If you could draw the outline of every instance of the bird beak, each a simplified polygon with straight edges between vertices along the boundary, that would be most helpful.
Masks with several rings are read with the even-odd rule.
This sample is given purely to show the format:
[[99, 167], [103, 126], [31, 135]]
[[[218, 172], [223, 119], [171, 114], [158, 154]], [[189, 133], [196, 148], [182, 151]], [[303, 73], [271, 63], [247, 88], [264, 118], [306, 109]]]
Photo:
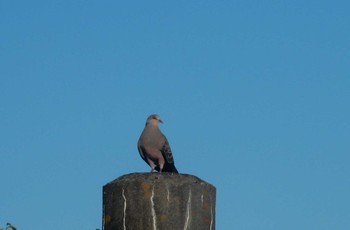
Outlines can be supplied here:
[[159, 119], [159, 122], [162, 123], [163, 123], [163, 121]]

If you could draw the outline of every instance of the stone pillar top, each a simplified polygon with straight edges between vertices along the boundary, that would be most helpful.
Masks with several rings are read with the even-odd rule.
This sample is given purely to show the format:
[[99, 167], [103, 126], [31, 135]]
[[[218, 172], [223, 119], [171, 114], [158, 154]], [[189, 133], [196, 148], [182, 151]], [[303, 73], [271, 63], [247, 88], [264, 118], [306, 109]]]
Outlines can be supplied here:
[[160, 173], [156, 172], [154, 173], [132, 173], [121, 176], [110, 182], [105, 185], [106, 186], [117, 183], [126, 183], [134, 181], [140, 181], [152, 183], [156, 182], [157, 183], [166, 182], [170, 184], [175, 184], [179, 185], [195, 183], [193, 184], [205, 184], [211, 186], [215, 189], [215, 187], [207, 182], [195, 176], [188, 174], [163, 173]]
[[103, 188], [103, 230], [114, 230], [118, 229], [129, 230], [164, 230], [173, 229], [196, 230], [215, 230], [215, 216], [216, 188], [208, 183], [195, 176], [184, 174], [160, 173], [132, 173], [120, 177], [106, 184]]

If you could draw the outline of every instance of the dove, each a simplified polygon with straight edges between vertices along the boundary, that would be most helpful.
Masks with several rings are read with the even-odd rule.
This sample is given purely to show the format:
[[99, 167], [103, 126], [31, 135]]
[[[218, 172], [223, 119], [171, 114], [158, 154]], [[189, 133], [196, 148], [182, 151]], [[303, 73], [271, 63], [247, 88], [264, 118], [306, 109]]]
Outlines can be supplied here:
[[138, 141], [137, 146], [139, 153], [141, 157], [151, 168], [151, 173], [155, 170], [159, 172], [167, 172], [178, 173], [178, 172], [175, 166], [174, 161], [173, 155], [168, 141], [159, 128], [157, 123], [163, 123], [159, 115], [153, 114], [147, 118], [146, 124], [142, 132]]

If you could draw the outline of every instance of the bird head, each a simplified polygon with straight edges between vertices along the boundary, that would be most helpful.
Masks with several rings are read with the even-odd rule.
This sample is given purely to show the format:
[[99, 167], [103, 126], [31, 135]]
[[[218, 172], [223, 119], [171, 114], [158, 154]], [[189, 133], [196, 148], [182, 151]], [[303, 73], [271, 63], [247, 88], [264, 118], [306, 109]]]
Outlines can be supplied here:
[[157, 115], [157, 114], [154, 114], [150, 115], [147, 119], [146, 125], [147, 124], [153, 124], [157, 125], [159, 123], [157, 122], [163, 123], [163, 122], [160, 117], [160, 116]]

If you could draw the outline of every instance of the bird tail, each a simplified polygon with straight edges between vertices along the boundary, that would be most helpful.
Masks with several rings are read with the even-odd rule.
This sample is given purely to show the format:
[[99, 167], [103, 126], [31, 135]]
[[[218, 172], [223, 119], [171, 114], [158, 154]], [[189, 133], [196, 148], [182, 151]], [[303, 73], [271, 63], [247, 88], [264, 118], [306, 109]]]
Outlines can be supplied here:
[[166, 163], [163, 168], [162, 172], [165, 172], [178, 173], [178, 172], [174, 164], [168, 164]]

